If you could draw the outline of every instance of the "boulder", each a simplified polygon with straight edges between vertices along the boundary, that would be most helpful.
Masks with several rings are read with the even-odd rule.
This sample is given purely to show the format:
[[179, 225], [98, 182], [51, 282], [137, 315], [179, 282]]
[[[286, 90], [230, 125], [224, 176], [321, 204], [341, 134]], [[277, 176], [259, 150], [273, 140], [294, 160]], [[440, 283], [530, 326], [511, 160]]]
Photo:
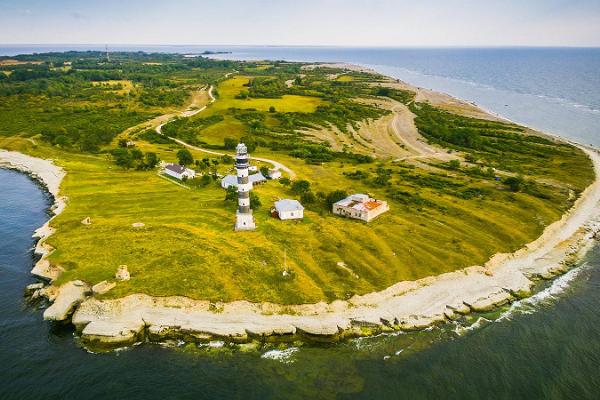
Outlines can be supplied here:
[[115, 346], [118, 345], [127, 345], [135, 343], [141, 335], [145, 326], [143, 319], [130, 319], [125, 321], [111, 320], [100, 320], [91, 322], [85, 326], [82, 332], [82, 339], [87, 342], [103, 345]]
[[26, 286], [25, 290], [24, 292], [25, 296], [31, 296], [36, 292], [37, 292], [44, 287], [44, 283], [38, 282], [39, 283], [34, 283]]
[[61, 286], [58, 290], [54, 303], [44, 312], [43, 316], [45, 320], [61, 321], [66, 320], [78, 304], [82, 302], [90, 291], [89, 285], [79, 280], [69, 282]]
[[119, 281], [126, 281], [130, 280], [130, 276], [127, 265], [120, 265], [115, 275], [115, 278]]
[[43, 258], [36, 263], [34, 267], [31, 271], [31, 275], [32, 274], [38, 277], [46, 280], [51, 281], [55, 280], [59, 276], [61, 269], [57, 267], [52, 266], [48, 260]]
[[81, 222], [82, 224], [87, 225], [91, 225], [91, 218], [89, 217], [84, 218]]
[[136, 228], [140, 228], [145, 226], [145, 224], [141, 222], [136, 222], [132, 224], [132, 227]]
[[100, 295], [106, 293], [116, 286], [116, 282], [109, 282], [105, 280], [105, 281], [100, 282], [92, 287], [92, 291], [94, 295]]

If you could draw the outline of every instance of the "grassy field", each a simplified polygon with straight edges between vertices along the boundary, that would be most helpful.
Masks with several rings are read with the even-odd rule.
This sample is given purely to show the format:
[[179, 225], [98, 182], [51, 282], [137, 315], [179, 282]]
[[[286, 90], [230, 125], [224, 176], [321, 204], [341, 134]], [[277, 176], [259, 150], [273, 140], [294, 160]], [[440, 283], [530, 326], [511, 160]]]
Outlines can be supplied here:
[[[340, 299], [385, 288], [397, 282], [416, 279], [483, 263], [495, 253], [513, 251], [535, 238], [573, 204], [573, 192], [578, 193], [594, 178], [589, 161], [579, 149], [544, 141], [520, 141], [512, 135], [513, 127], [457, 118], [428, 109], [418, 116], [420, 125], [432, 139], [478, 159], [469, 166], [430, 162], [421, 168], [411, 163], [357, 159], [350, 154], [333, 152], [324, 144], [307, 143], [297, 130], [306, 121], [325, 128], [330, 120], [341, 126], [386, 114], [375, 108], [356, 108], [353, 95], [369, 96], [373, 89], [364, 85], [368, 75], [355, 73], [340, 84], [326, 78], [331, 71], [307, 71], [300, 85], [287, 89], [281, 83], [293, 77], [299, 66], [270, 64], [247, 68], [236, 65], [236, 69], [276, 76], [272, 98], [236, 99], [253, 76], [236, 76], [215, 83], [216, 72], [210, 64], [194, 64], [185, 74], [179, 67], [172, 72], [176, 82], [184, 81], [186, 85], [202, 77], [217, 85], [218, 100], [184, 126], [200, 141], [224, 152], [224, 138], [251, 140], [256, 147], [251, 155], [280, 161], [309, 183], [317, 201], [307, 205], [303, 221], [280, 221], [271, 217], [268, 211], [276, 199], [301, 197], [276, 180], [254, 188], [263, 206], [253, 212], [258, 226], [254, 232], [234, 232], [235, 202], [225, 202], [225, 192], [216, 180], [187, 189], [157, 175], [157, 169], [145, 170], [125, 169], [117, 166], [110, 152], [116, 148], [115, 135], [98, 151], [85, 152], [57, 144], [31, 132], [23, 135], [9, 135], [9, 122], [5, 122], [5, 137], [0, 136], [0, 148], [20, 151], [37, 157], [52, 158], [68, 172], [61, 189], [68, 198], [68, 207], [51, 223], [58, 231], [47, 240], [56, 249], [49, 260], [65, 270], [56, 284], [79, 278], [92, 284], [112, 279], [119, 265], [126, 264], [131, 274], [131, 281], [119, 282], [105, 297], [118, 297], [136, 292], [159, 296], [183, 295], [198, 299], [268, 301], [288, 304]], [[390, 202], [390, 211], [369, 224], [332, 215], [322, 197], [333, 190], [367, 193]], [[149, 142], [135, 136], [136, 147], [144, 153], [155, 152], [162, 161], [174, 162], [181, 147], [172, 143]], [[527, 176], [515, 192], [487, 169], [492, 166], [505, 168], [508, 172]], [[201, 152], [192, 152], [196, 161], [208, 158], [213, 172], [227, 174], [233, 166], [219, 157], [210, 157]], [[457, 138], [449, 134], [457, 129], [480, 138], [481, 145], [457, 144]], [[329, 151], [322, 159], [299, 157], [298, 150]], [[171, 61], [161, 58], [142, 61], [162, 64], [142, 67], [166, 69]], [[285, 251], [292, 276], [282, 276]], [[120, 120], [118, 126], [138, 123], [140, 117]], [[137, 221], [145, 224], [144, 228], [132, 228]], [[80, 222], [90, 216], [91, 226]], [[223, 64], [213, 66], [222, 73]], [[162, 109], [172, 111], [174, 103]], [[277, 113], [268, 112], [272, 105]]]
[[218, 87], [219, 99], [221, 101], [215, 103], [211, 106], [213, 112], [230, 108], [251, 109], [255, 109], [261, 111], [267, 111], [273, 106], [278, 112], [297, 112], [310, 113], [315, 111], [316, 107], [322, 103], [321, 99], [317, 97], [290, 95], [285, 95], [281, 98], [254, 98], [240, 99], [236, 98], [245, 87], [243, 86], [250, 81], [250, 78], [245, 76], [235, 76], [220, 83]]
[[[108, 296], [113, 297], [139, 292], [158, 296], [179, 295], [215, 300], [231, 300], [242, 299], [291, 303], [330, 300], [382, 289], [398, 281], [416, 279], [484, 262], [496, 251], [512, 251], [539, 235], [545, 225], [559, 217], [568, 203], [565, 196], [559, 206], [525, 194], [490, 189], [494, 192], [482, 199], [466, 200], [431, 189], [418, 189], [419, 195], [436, 206], [412, 207], [390, 199], [391, 211], [369, 224], [337, 217], [318, 206], [308, 208], [303, 222], [284, 222], [269, 217], [268, 210], [276, 198], [296, 197], [280, 183], [272, 181], [255, 189], [264, 205], [254, 213], [259, 227], [255, 232], [237, 233], [233, 231], [235, 204], [224, 203], [224, 191], [215, 183], [200, 189], [186, 190], [158, 177], [155, 171], [143, 172], [124, 171], [102, 156], [68, 154], [45, 146], [33, 147], [29, 141], [8, 139], [0, 143], [3, 148], [15, 149], [39, 156], [55, 158], [68, 172], [62, 190], [69, 198], [69, 206], [53, 223], [58, 232], [48, 240], [57, 250], [49, 259], [66, 270], [58, 282], [80, 279], [93, 283], [111, 279], [120, 263], [128, 265], [133, 279], [119, 284]], [[345, 177], [340, 173], [351, 169], [340, 164], [327, 167], [295, 163], [294, 171], [314, 184], [315, 191], [342, 188], [352, 192], [370, 192], [377, 197], [386, 198], [386, 193]], [[158, 150], [162, 159], [174, 162], [176, 146], [151, 146], [143, 150]], [[288, 266], [294, 271], [293, 279], [282, 277], [284, 249], [287, 253]], [[359, 278], [336, 265], [341, 261]], [[84, 225], [79, 221], [91, 216], [92, 225]], [[145, 228], [132, 228], [134, 222], [144, 222]], [[281, 161], [292, 165], [295, 159], [280, 157]], [[416, 176], [427, 176], [423, 171], [415, 171]]]

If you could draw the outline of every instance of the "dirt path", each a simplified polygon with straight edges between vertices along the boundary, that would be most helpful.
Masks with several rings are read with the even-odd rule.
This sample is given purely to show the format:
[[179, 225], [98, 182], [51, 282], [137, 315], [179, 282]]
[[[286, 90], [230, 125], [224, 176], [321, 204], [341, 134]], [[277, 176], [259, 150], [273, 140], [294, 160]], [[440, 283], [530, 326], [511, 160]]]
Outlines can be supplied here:
[[[212, 103], [217, 100], [216, 99], [213, 94], [213, 86], [211, 85], [208, 89], [209, 102], [200, 108], [192, 110], [190, 107], [184, 112], [176, 114], [168, 114], [154, 119], [163, 118], [155, 128], [156, 132], [162, 135], [162, 127], [168, 123], [175, 117], [190, 117], [203, 111]], [[258, 157], [250, 157], [250, 159], [271, 164], [275, 168], [287, 173], [292, 180], [296, 177], [295, 172], [280, 162], [266, 158]], [[229, 155], [233, 157], [236, 155], [232, 153], [230, 154], [211, 150], [192, 145], [176, 138], [167, 136], [173, 141], [185, 147], [208, 154], [220, 156]], [[225, 74], [225, 77], [227, 77], [236, 72], [236, 71]]]
[[424, 158], [434, 158], [445, 162], [453, 159], [457, 159], [458, 157], [447, 152], [442, 149], [429, 145], [418, 131], [414, 121], [415, 115], [403, 104], [396, 102], [391, 111], [395, 114], [391, 124], [392, 131], [397, 138], [402, 142], [408, 151], [413, 154], [397, 159], [402, 160]]

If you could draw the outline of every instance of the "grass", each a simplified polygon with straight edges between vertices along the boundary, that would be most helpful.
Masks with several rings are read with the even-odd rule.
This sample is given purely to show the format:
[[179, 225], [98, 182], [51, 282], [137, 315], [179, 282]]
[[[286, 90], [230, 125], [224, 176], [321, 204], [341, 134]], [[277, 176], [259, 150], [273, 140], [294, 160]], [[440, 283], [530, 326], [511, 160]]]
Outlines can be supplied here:
[[[382, 289], [398, 281], [416, 279], [484, 262], [495, 252], [514, 250], [539, 235], [545, 225], [559, 218], [567, 204], [561, 206], [524, 194], [497, 190], [486, 199], [464, 200], [426, 188], [418, 189], [419, 195], [437, 206], [415, 208], [390, 199], [391, 211], [369, 224], [334, 216], [320, 208], [308, 208], [302, 222], [284, 222], [271, 218], [267, 212], [275, 198], [294, 197], [281, 183], [272, 181], [256, 188], [264, 206], [255, 212], [258, 228], [255, 232], [237, 233], [232, 230], [236, 206], [223, 202], [224, 192], [216, 183], [200, 189], [186, 190], [158, 177], [154, 171], [136, 172], [121, 170], [103, 156], [75, 155], [42, 145], [36, 147], [23, 139], [9, 138], [0, 143], [2, 147], [56, 159], [68, 172], [62, 187], [63, 193], [69, 197], [69, 207], [52, 223], [58, 232], [48, 240], [57, 249], [49, 259], [66, 270], [57, 283], [80, 279], [93, 283], [112, 279], [119, 264], [127, 264], [133, 279], [119, 284], [108, 296], [117, 297], [141, 291], [156, 296], [184, 295], [199, 299], [269, 301], [284, 303], [297, 303], [336, 299]], [[311, 181], [315, 191], [342, 188], [352, 192], [370, 192], [381, 198], [387, 198], [385, 191], [345, 177], [341, 173], [351, 168], [338, 163], [325, 167], [294, 162], [292, 158], [279, 156], [278, 160], [293, 166], [298, 175]], [[143, 151], [155, 150], [164, 160], [174, 161], [177, 147], [145, 144]], [[287, 252], [288, 266], [296, 273], [293, 281], [282, 278], [284, 248]], [[88, 215], [93, 222], [89, 227], [80, 223]], [[134, 222], [144, 222], [145, 228], [131, 228]], [[352, 272], [336, 266], [342, 260]], [[274, 156], [266, 151], [260, 156]]]
[[[92, 82], [92, 85], [95, 86], [104, 87], [113, 92], [120, 95], [126, 94], [130, 93], [134, 86], [132, 80], [110, 80], [106, 81], [100, 81]], [[120, 87], [117, 89], [113, 89], [115, 86]]]
[[[182, 295], [198, 299], [268, 301], [286, 304], [329, 301], [383, 289], [399, 281], [417, 279], [483, 263], [496, 253], [513, 251], [539, 236], [545, 226], [557, 220], [573, 203], [569, 190], [580, 191], [594, 179], [589, 160], [577, 148], [544, 141], [522, 141], [511, 136], [513, 128], [453, 117], [432, 109], [420, 109], [420, 130], [447, 147], [473, 154], [484, 167], [493, 166], [526, 176], [523, 190], [515, 194], [489, 176], [479, 175], [465, 166], [453, 169], [437, 162], [420, 169], [410, 164], [385, 161], [361, 163], [342, 157], [333, 157], [325, 163], [304, 161], [291, 155], [290, 149], [260, 144], [251, 156], [271, 158], [291, 167], [300, 179], [308, 180], [314, 193], [338, 190], [369, 193], [390, 203], [390, 211], [369, 224], [332, 215], [321, 201], [307, 206], [303, 221], [280, 221], [270, 217], [268, 210], [277, 198], [299, 198], [276, 180], [254, 188], [263, 206], [254, 212], [258, 228], [253, 232], [234, 233], [235, 203], [224, 202], [225, 193], [216, 181], [202, 187], [183, 188], [157, 175], [157, 171], [122, 170], [105, 152], [85, 153], [66, 147], [61, 148], [39, 138], [40, 128], [67, 125], [87, 133], [93, 114], [101, 123], [108, 114], [111, 125], [122, 130], [152, 116], [151, 111], [174, 112], [173, 104], [150, 109], [130, 100], [129, 106], [140, 113], [129, 115], [114, 109], [116, 101], [126, 101], [103, 93], [97, 100], [61, 98], [51, 103], [34, 94], [25, 100], [14, 99], [4, 104], [19, 105], [1, 112], [0, 147], [52, 159], [68, 172], [60, 190], [69, 198], [67, 208], [51, 224], [58, 230], [47, 241], [56, 248], [49, 261], [65, 269], [56, 284], [79, 278], [92, 284], [113, 279], [119, 264], [128, 265], [132, 280], [120, 283], [104, 297], [118, 297], [134, 293], [162, 296]], [[321, 97], [285, 94], [279, 98], [236, 99], [251, 77], [235, 76], [218, 83], [218, 100], [192, 119], [219, 114], [224, 118], [212, 124], [190, 124], [199, 141], [221, 147], [225, 138], [244, 138], [286, 144], [303, 138], [294, 128], [307, 121], [322, 127], [331, 115], [345, 114], [338, 122], [364, 120], [365, 110], [356, 111], [356, 117], [348, 118], [349, 107], [335, 109], [324, 117], [315, 111], [319, 105], [354, 104], [348, 95], [358, 90], [364, 97], [373, 91], [362, 86], [372, 75], [351, 73], [343, 85], [332, 85], [324, 78], [329, 71], [306, 72], [306, 87], [292, 89], [302, 94], [318, 88]], [[224, 65], [214, 69], [200, 65], [191, 69], [172, 72], [191, 85], [200, 77], [209, 83], [223, 74]], [[155, 152], [163, 161], [174, 162], [180, 146], [173, 144], [152, 144], [135, 137], [136, 146], [144, 152]], [[451, 134], [461, 130], [481, 141], [478, 147], [462, 145], [464, 137]], [[287, 266], [294, 271], [293, 279], [282, 277], [284, 250], [287, 255]], [[278, 73], [276, 62], [257, 73]], [[218, 173], [227, 174], [232, 166], [219, 163]], [[100, 147], [103, 152], [114, 148], [116, 138]], [[195, 160], [210, 157], [205, 153], [192, 151]], [[285, 70], [278, 76], [282, 82], [291, 76]], [[132, 228], [134, 222], [144, 222], [144, 228]], [[230, 108], [245, 108], [246, 116]], [[77, 114], [69, 108], [82, 108], [87, 108]], [[91, 226], [80, 222], [90, 216]], [[272, 105], [278, 113], [267, 112]], [[164, 64], [146, 67], [166, 68]]]
[[293, 95], [285, 95], [280, 98], [271, 99], [269, 98], [259, 98], [237, 99], [236, 97], [245, 89], [244, 85], [250, 81], [250, 77], [240, 76], [235, 76], [222, 82], [218, 85], [219, 101], [210, 106], [213, 112], [220, 110], [232, 108], [249, 109], [255, 109], [261, 111], [267, 111], [273, 106], [279, 112], [297, 112], [310, 113], [314, 112], [319, 105], [323, 103], [322, 99], [316, 97]]

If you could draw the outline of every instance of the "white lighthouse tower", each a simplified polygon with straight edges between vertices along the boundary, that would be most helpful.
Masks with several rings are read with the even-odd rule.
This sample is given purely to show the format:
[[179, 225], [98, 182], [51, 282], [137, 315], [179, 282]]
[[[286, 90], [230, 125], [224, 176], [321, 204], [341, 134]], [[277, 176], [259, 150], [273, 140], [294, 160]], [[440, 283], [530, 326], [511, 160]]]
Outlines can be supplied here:
[[238, 209], [236, 213], [235, 231], [246, 230], [254, 230], [256, 227], [250, 206], [250, 191], [252, 188], [252, 183], [249, 182], [249, 157], [246, 145], [241, 143], [236, 146], [236, 163], [237, 177], [238, 199]]

